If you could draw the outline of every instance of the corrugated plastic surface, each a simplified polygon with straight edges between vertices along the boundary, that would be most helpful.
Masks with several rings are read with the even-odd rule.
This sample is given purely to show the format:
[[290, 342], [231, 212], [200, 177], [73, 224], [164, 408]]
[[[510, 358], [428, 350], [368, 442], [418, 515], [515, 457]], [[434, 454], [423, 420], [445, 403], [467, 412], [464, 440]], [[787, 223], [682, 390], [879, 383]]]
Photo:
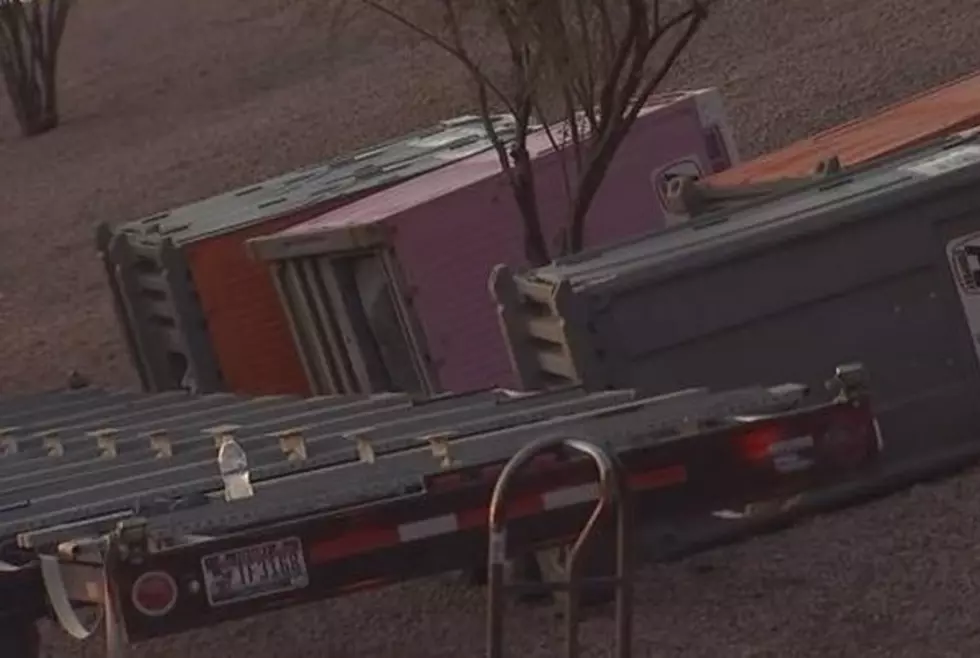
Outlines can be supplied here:
[[709, 183], [717, 185], [735, 185], [771, 181], [781, 178], [805, 176], [812, 172], [818, 161], [837, 155], [843, 165], [848, 166], [891, 154], [906, 147], [913, 146], [933, 138], [980, 125], [980, 74], [975, 74], [928, 91], [886, 108], [868, 117], [851, 121], [794, 143], [785, 148], [766, 154], [708, 178]]
[[[257, 241], [256, 248], [279, 242], [289, 242], [331, 231], [340, 230], [385, 220], [409, 209], [499, 175], [501, 171], [497, 155], [484, 148], [482, 154], [467, 161], [464, 165], [445, 169], [401, 187], [395, 192], [378, 194], [363, 202], [336, 212], [329, 213]], [[656, 122], [664, 113], [675, 112], [692, 105], [719, 103], [717, 90], [710, 88], [655, 96], [644, 106], [637, 121], [641, 126], [645, 121]], [[529, 136], [526, 145], [532, 160], [545, 157], [554, 150], [553, 143], [543, 130]], [[561, 139], [560, 129], [554, 126], [552, 132], [557, 140]], [[707, 168], [709, 163], [705, 162], [701, 165]]]
[[[801, 230], [815, 214], [825, 217], [835, 216], [834, 211], [878, 200], [882, 202], [897, 199], [896, 191], [934, 183], [936, 175], [944, 174], [944, 167], [980, 172], [980, 137], [968, 136], [942, 139], [931, 147], [918, 149], [849, 171], [753, 202], [736, 210], [711, 213], [699, 217], [688, 224], [650, 234], [644, 238], [602, 249], [587, 251], [529, 272], [527, 277], [552, 284], [567, 280], [575, 290], [616, 284], [617, 279], [631, 272], [642, 271], [651, 278], [657, 272], [673, 272], [680, 268], [698, 267], [698, 254], [709, 252], [717, 254], [719, 244], [736, 240], [749, 240], [765, 234], [771, 239], [781, 232], [790, 233]], [[911, 168], [934, 159], [949, 160], [928, 174], [914, 172]], [[964, 148], [963, 160], [953, 163], [954, 149]]]
[[[244, 227], [271, 217], [285, 215], [305, 206], [322, 203], [332, 198], [355, 196], [360, 192], [410, 178], [484, 151], [491, 147], [480, 119], [471, 115], [447, 120], [425, 130], [377, 145], [305, 170], [294, 172], [172, 210], [132, 221], [117, 227], [119, 231], [140, 235], [149, 240], [167, 238], [180, 245]], [[512, 133], [512, 117], [498, 114], [494, 119], [495, 130], [505, 139]]]

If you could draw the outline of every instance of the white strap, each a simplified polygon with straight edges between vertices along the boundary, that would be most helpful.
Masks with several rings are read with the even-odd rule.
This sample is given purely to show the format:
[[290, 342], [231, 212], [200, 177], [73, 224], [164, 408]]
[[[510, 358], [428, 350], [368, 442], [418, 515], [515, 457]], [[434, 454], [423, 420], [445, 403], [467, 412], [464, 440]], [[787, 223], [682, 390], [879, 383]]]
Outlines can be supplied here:
[[82, 622], [71, 603], [63, 580], [60, 563], [56, 555], [40, 554], [40, 568], [48, 599], [53, 609], [56, 619], [67, 633], [78, 640], [85, 640], [90, 638], [104, 622], [106, 638], [106, 658], [124, 658], [126, 651], [124, 632], [119, 619], [116, 600], [108, 579], [110, 556], [115, 551], [109, 550], [105, 556], [105, 565], [102, 571], [102, 586], [103, 603], [93, 624], [89, 628]]

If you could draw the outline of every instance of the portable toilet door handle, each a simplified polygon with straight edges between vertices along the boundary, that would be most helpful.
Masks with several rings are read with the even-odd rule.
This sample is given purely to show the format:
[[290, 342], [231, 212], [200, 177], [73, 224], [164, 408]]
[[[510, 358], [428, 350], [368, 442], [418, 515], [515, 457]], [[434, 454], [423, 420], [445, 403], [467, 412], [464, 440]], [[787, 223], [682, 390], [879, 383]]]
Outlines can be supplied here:
[[[489, 512], [487, 658], [503, 658], [504, 632], [503, 628], [505, 593], [519, 584], [507, 585], [505, 579], [507, 515], [505, 511], [512, 480], [534, 458], [548, 451], [563, 447], [591, 458], [598, 470], [598, 500], [588, 521], [568, 553], [565, 569], [566, 582], [544, 583], [545, 590], [565, 591], [566, 658], [578, 658], [580, 612], [579, 595], [585, 587], [616, 587], [615, 614], [615, 658], [630, 658], [632, 653], [633, 577], [632, 543], [633, 531], [630, 495], [620, 461], [606, 449], [594, 443], [577, 438], [543, 437], [526, 446], [513, 456], [500, 473], [492, 495]], [[584, 551], [600, 529], [598, 525], [605, 512], [616, 505], [616, 575], [612, 578], [590, 578], [582, 575]]]

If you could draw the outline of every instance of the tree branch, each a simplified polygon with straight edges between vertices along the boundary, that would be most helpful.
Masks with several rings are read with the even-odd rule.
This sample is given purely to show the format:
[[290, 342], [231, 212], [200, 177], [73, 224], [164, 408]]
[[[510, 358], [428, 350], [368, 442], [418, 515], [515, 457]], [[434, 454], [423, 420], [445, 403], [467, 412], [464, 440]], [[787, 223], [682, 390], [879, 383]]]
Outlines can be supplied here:
[[[570, 221], [570, 249], [573, 253], [582, 249], [584, 245], [584, 222], [589, 208], [596, 195], [613, 156], [651, 94], [667, 75], [681, 53], [699, 29], [706, 15], [695, 2], [695, 6], [670, 20], [663, 27], [668, 31], [679, 25], [687, 18], [688, 23], [684, 32], [675, 44], [653, 77], [639, 88], [639, 93], [620, 98], [626, 113], [622, 121], [617, 123], [610, 121], [608, 130], [602, 135], [579, 183]], [[663, 31], [648, 40], [655, 43], [667, 32]], [[652, 50], [652, 46], [644, 49], [647, 54]]]
[[[526, 258], [536, 265], [548, 259], [548, 246], [540, 222], [535, 172], [527, 146], [532, 116], [540, 118], [545, 136], [561, 161], [563, 189], [569, 204], [568, 223], [564, 232], [566, 250], [574, 252], [584, 247], [585, 219], [617, 151], [653, 92], [661, 85], [706, 18], [708, 7], [718, 0], [670, 0], [672, 7], [688, 1], [689, 5], [666, 16], [660, 0], [471, 0], [487, 12], [484, 30], [496, 31], [501, 56], [497, 59], [509, 67], [509, 82], [503, 90], [477, 62], [467, 48], [456, 10], [462, 0], [443, 0], [446, 36], [424, 27], [384, 5], [385, 0], [361, 0], [452, 56], [467, 69], [476, 89], [476, 100], [488, 135], [496, 151], [524, 221]], [[514, 138], [509, 152], [491, 122], [491, 100], [498, 101], [514, 116]], [[551, 112], [562, 113], [561, 138], [546, 116]], [[662, 57], [657, 45], [672, 40]], [[576, 173], [572, 177], [566, 158], [574, 162]]]
[[[470, 57], [464, 49], [460, 49], [441, 38], [434, 33], [417, 24], [401, 14], [389, 8], [379, 0], [360, 0], [362, 2], [400, 24], [457, 59], [479, 83], [491, 91], [496, 98], [509, 112], [514, 113], [514, 107], [508, 96], [496, 85]], [[462, 44], [462, 36], [456, 23], [454, 38]], [[451, 11], [452, 0], [443, 0], [448, 12], [454, 17], [455, 13]]]

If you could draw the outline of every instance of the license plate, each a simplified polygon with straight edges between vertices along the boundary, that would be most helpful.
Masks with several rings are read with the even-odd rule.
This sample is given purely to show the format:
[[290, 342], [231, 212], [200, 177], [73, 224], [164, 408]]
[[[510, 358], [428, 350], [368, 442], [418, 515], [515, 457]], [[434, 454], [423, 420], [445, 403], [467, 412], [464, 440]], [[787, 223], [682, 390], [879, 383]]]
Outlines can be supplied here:
[[206, 595], [210, 606], [220, 606], [305, 588], [310, 583], [301, 543], [298, 538], [287, 538], [205, 556], [201, 561]]

